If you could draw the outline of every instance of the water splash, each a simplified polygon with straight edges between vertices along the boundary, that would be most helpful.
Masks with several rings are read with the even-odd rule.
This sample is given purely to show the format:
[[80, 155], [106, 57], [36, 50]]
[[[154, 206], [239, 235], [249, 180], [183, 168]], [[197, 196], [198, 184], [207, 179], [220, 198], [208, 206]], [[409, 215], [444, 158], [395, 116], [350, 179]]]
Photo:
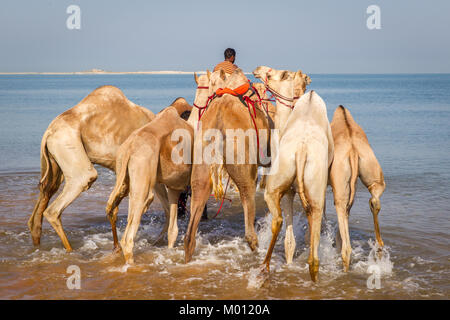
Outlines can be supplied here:
[[359, 261], [354, 265], [353, 270], [359, 273], [372, 273], [375, 269], [379, 274], [381, 276], [391, 276], [393, 271], [393, 263], [390, 259], [390, 248], [386, 246], [381, 248], [374, 240], [370, 239], [369, 238], [368, 243], [371, 249], [367, 258], [367, 260], [363, 260]]

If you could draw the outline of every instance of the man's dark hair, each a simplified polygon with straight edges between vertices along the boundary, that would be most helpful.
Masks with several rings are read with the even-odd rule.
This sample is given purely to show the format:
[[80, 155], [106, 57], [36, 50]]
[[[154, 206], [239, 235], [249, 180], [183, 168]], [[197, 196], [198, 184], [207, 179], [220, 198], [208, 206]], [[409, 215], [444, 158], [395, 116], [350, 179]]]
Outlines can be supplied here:
[[235, 50], [231, 48], [227, 48], [224, 52], [224, 56], [226, 60], [227, 59], [231, 58], [231, 57], [236, 55], [236, 54]]

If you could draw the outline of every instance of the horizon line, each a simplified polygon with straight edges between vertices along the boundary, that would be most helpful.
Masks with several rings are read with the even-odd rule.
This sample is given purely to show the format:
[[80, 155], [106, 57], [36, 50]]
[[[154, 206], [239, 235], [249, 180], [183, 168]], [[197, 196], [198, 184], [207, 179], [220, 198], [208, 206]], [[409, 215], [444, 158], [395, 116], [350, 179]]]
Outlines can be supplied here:
[[[206, 74], [206, 71], [186, 71], [172, 70], [150, 71], [107, 71], [99, 69], [93, 69], [88, 71], [56, 72], [49, 71], [41, 72], [30, 71], [20, 72], [0, 72], [0, 75], [114, 75], [137, 74], [169, 75], [176, 75], [189, 74], [193, 75], [194, 73], [201, 74]], [[323, 75], [343, 75], [341, 74], [350, 75], [387, 75], [385, 74], [394, 75], [409, 75], [420, 74], [424, 75], [431, 74], [450, 74], [450, 72], [378, 72], [374, 73], [370, 72], [333, 72], [331, 73], [321, 72], [306, 73], [308, 74]], [[244, 74], [252, 74], [252, 72], [244, 71]]]

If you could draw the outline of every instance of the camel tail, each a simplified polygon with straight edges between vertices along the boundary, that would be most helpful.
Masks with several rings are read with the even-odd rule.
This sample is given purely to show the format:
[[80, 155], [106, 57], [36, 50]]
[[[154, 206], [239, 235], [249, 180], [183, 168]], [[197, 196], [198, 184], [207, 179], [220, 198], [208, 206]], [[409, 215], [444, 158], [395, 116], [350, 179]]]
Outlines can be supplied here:
[[306, 151], [304, 145], [302, 145], [301, 149], [296, 152], [296, 163], [297, 175], [298, 183], [299, 195], [304, 209], [307, 215], [308, 214], [310, 213], [310, 204], [309, 204], [305, 193], [304, 180], [304, 171], [306, 163], [307, 157]]
[[224, 194], [223, 184], [222, 180], [224, 168], [222, 164], [212, 164], [210, 168], [210, 177], [213, 188], [213, 193], [216, 200], [221, 200]]
[[351, 170], [350, 185], [350, 195], [348, 204], [347, 208], [347, 212], [349, 212], [353, 204], [356, 192], [356, 183], [358, 176], [359, 157], [357, 152], [353, 149], [350, 153], [350, 157], [349, 158]]
[[118, 206], [119, 202], [123, 197], [123, 192], [126, 192], [126, 180], [128, 173], [128, 165], [130, 158], [130, 152], [128, 149], [124, 157], [121, 161], [121, 166], [120, 170], [117, 175], [115, 185], [113, 190], [109, 198], [107, 203], [106, 210], [107, 215], [111, 214], [113, 209]]
[[39, 183], [39, 187], [41, 191], [44, 191], [49, 176], [49, 172], [51, 168], [47, 146], [47, 139], [49, 134], [49, 130], [46, 130], [43, 136], [41, 143], [40, 155], [41, 165], [41, 178]]

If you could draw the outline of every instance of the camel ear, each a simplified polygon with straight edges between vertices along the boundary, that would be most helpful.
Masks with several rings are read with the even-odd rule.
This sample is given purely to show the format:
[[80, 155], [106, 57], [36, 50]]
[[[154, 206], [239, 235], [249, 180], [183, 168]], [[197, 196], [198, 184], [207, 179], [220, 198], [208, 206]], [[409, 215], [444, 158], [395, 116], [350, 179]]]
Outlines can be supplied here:
[[309, 85], [311, 82], [311, 80], [309, 76], [305, 74], [304, 73], [304, 77], [306, 85]]
[[285, 70], [287, 71], [283, 71], [283, 73], [281, 75], [280, 79], [281, 81], [286, 80], [289, 78], [289, 71]]
[[295, 73], [295, 77], [304, 78], [303, 75], [302, 71], [300, 69]]
[[208, 79], [209, 81], [211, 74], [211, 72], [207, 69], [206, 71]]
[[220, 76], [222, 80], [226, 80], [226, 75], [224, 70], [222, 69], [220, 69]]
[[198, 85], [198, 77], [196, 73], [194, 71], [194, 76], [196, 84]]

